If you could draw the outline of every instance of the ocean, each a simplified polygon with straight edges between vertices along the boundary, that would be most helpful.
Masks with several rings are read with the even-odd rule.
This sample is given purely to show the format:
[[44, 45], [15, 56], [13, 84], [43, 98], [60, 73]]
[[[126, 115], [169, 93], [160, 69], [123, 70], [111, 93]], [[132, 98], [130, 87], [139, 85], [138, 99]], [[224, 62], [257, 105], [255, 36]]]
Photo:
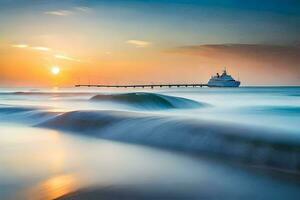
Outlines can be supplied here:
[[34, 199], [216, 199], [297, 199], [300, 195], [300, 87], [242, 87], [238, 88], [191, 88], [127, 89], [73, 88], [0, 88], [0, 199]]

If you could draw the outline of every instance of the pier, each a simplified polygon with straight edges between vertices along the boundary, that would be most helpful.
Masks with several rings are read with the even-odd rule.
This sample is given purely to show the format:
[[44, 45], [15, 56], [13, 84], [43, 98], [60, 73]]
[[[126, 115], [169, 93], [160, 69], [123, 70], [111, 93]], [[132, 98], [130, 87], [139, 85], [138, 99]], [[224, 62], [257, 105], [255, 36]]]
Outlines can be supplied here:
[[202, 87], [209, 86], [206, 84], [146, 84], [128, 85], [110, 85], [86, 84], [78, 84], [74, 86], [77, 87], [92, 87], [109, 88], [152, 88], [152, 89], [156, 87], [162, 88], [165, 87], [171, 88], [174, 87]]

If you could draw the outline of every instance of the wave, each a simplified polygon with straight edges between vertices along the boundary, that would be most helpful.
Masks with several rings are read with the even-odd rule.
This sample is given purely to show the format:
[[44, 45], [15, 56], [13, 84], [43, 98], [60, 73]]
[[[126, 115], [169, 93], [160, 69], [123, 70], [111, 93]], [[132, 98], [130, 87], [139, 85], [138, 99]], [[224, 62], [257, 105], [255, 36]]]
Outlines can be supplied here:
[[13, 95], [20, 96], [54, 96], [67, 97], [71, 96], [88, 95], [94, 95], [97, 93], [89, 92], [42, 92], [32, 91], [26, 92], [20, 91], [22, 92], [0, 92], [0, 95], [15, 96]]
[[248, 112], [258, 114], [256, 113], [267, 114], [286, 115], [293, 116], [300, 116], [300, 106], [270, 106], [266, 105], [264, 106], [255, 106], [246, 108], [245, 110]]
[[29, 122], [33, 124], [48, 120], [60, 114], [61, 114], [61, 112], [57, 112], [47, 111], [47, 109], [43, 108], [33, 107], [27, 106], [21, 107], [23, 106], [11, 106], [1, 105], [0, 110], [0, 120], [2, 121], [25, 122], [25, 123]]
[[120, 111], [88, 111], [52, 112], [42, 108], [30, 107], [5, 106], [1, 105], [0, 110], [0, 120], [10, 120], [14, 122], [30, 123], [35, 126], [61, 130], [80, 134], [88, 136], [139, 144], [188, 152], [195, 154], [202, 154], [215, 156], [225, 159], [229, 159], [247, 164], [270, 167], [300, 172], [300, 140], [299, 135], [286, 131], [278, 130], [274, 130], [258, 127], [248, 126], [231, 123], [223, 123], [215, 121], [207, 121], [203, 120], [182, 118], [171, 116], [166, 116]]
[[15, 92], [14, 95], [27, 96], [45, 96], [62, 97], [67, 97], [82, 96], [86, 96], [95, 95], [95, 93], [83, 92]]
[[0, 107], [0, 113], [9, 114], [9, 113], [13, 113], [26, 112], [34, 111], [37, 109], [33, 107], [26, 107], [10, 106], [3, 106], [5, 107]]
[[292, 170], [300, 172], [300, 140], [288, 132], [244, 126], [235, 124], [229, 124], [217, 122], [179, 118], [155, 115], [137, 114], [138, 113], [119, 111], [74, 111], [61, 114], [38, 125], [38, 126], [75, 132], [80, 134], [107, 139], [153, 146], [172, 149], [180, 151], [190, 152], [194, 154], [204, 154], [211, 155], [244, 163], [268, 167], [273, 167], [284, 170]]
[[179, 97], [169, 96], [160, 94], [152, 93], [136, 92], [134, 93], [112, 94], [100, 94], [96, 95], [91, 98], [92, 101], [100, 101], [113, 102], [122, 104], [138, 108], [151, 109], [170, 109], [191, 108], [195, 108], [200, 107], [206, 105], [206, 104], [194, 101], [189, 99]]

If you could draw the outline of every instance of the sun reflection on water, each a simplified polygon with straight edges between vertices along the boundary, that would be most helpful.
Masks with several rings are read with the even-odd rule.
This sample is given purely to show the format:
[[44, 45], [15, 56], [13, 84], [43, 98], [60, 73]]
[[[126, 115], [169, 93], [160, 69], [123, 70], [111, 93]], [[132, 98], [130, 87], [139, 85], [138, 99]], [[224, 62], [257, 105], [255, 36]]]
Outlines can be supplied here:
[[32, 188], [28, 190], [28, 191], [27, 195], [30, 200], [32, 196], [33, 198], [34, 199], [41, 199], [46, 200], [55, 199], [59, 197], [69, 193], [77, 189], [78, 187], [78, 180], [74, 174], [62, 174], [50, 178], [43, 181], [38, 184]]
[[[6, 153], [2, 155], [1, 159], [2, 161], [2, 166], [9, 168], [11, 172], [13, 170], [15, 175], [25, 176], [32, 172], [32, 169], [35, 169], [35, 174], [42, 174], [45, 172], [59, 173], [64, 167], [65, 157], [66, 151], [64, 142], [62, 141], [59, 133], [55, 131], [46, 131], [41, 135], [38, 129], [27, 128], [26, 134], [20, 134], [18, 130], [23, 133], [22, 127], [14, 127], [14, 130], [10, 128], [4, 129], [4, 133], [2, 134], [0, 138], [5, 139], [6, 144], [2, 146]], [[27, 167], [26, 169], [19, 166], [23, 166], [26, 165]], [[15, 156], [11, 156], [12, 152]]]

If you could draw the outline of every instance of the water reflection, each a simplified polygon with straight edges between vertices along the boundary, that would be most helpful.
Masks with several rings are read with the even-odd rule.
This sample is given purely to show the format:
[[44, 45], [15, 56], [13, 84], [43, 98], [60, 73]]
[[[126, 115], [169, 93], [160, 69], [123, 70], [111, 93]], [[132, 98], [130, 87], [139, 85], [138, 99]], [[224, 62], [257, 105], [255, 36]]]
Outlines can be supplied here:
[[[57, 131], [45, 131], [42, 135], [39, 129], [19, 127], [15, 125], [14, 127], [5, 126], [1, 126], [2, 132], [0, 136], [1, 140], [0, 141], [1, 155], [0, 159], [2, 164], [2, 169], [5, 168], [10, 170], [10, 171], [14, 170], [14, 174], [21, 176], [32, 175], [31, 173], [37, 174], [46, 173], [59, 173], [64, 167], [64, 163], [66, 154], [66, 150], [60, 135]], [[27, 166], [23, 168], [19, 166]]]
[[48, 199], [54, 199], [74, 191], [78, 186], [78, 180], [74, 174], [61, 174], [63, 175], [58, 175], [50, 178], [37, 184], [37, 185], [30, 189], [28, 191], [26, 195], [29, 199], [39, 199], [43, 200]]
[[52, 199], [74, 190], [77, 183], [75, 175], [70, 173], [67, 166], [67, 158], [68, 151], [61, 134], [55, 131], [20, 126], [9, 124], [0, 124], [1, 128], [0, 141], [0, 161], [1, 165], [0, 172], [0, 187], [8, 185], [10, 187], [4, 188], [0, 191], [0, 199]]
[[69, 133], [56, 132], [51, 130], [6, 124], [0, 124], [1, 129], [0, 140], [0, 199], [10, 200], [27, 199], [34, 200], [39, 199], [44, 200], [57, 198], [81, 188], [94, 187], [105, 188], [112, 185], [113, 190], [103, 190], [107, 193], [114, 193], [114, 188], [124, 188], [129, 191], [146, 191], [146, 195], [161, 190], [168, 193], [173, 191], [173, 194], [204, 195], [213, 196], [217, 193], [217, 199], [221, 199], [225, 195], [230, 199], [246, 199], [235, 197], [242, 195], [257, 197], [265, 197], [262, 199], [283, 199], [286, 195], [295, 196], [300, 196], [299, 186], [278, 181], [270, 178], [257, 176], [253, 174], [247, 173], [237, 167], [233, 168], [225, 165], [220, 162], [214, 162], [204, 159], [200, 159], [177, 153], [166, 152], [143, 147], [87, 137], [82, 137]]

